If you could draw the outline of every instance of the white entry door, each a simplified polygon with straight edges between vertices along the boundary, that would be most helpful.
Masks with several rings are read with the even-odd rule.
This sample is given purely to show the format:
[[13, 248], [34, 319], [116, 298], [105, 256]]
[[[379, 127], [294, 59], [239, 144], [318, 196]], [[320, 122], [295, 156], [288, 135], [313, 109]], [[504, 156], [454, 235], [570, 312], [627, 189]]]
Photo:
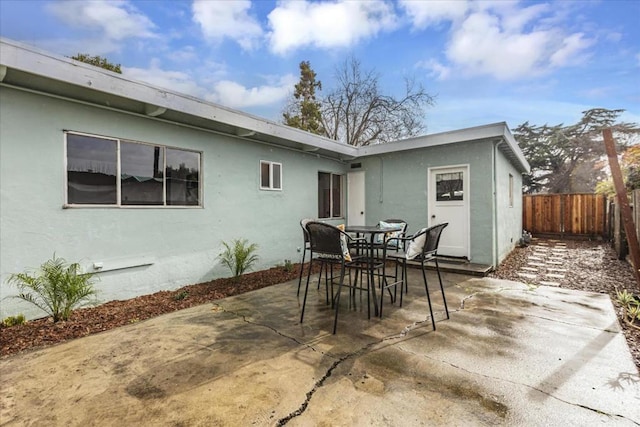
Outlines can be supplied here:
[[365, 174], [364, 170], [359, 172], [351, 172], [347, 174], [347, 206], [348, 212], [347, 225], [365, 225]]
[[469, 258], [469, 169], [467, 165], [442, 168], [429, 168], [428, 199], [428, 205], [430, 226], [445, 222], [449, 223], [442, 233], [437, 254], [448, 256]]

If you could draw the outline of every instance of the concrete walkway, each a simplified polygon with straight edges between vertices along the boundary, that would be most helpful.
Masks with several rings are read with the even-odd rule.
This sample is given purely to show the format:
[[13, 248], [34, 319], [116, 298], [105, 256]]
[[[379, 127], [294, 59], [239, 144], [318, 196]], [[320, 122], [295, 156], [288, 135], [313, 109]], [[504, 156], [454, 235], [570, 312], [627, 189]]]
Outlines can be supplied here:
[[69, 426], [266, 426], [287, 424], [293, 426], [428, 426], [437, 425], [582, 426], [606, 423], [624, 426], [640, 425], [640, 377], [619, 328], [609, 296], [547, 287], [529, 288], [521, 283], [445, 274], [451, 318], [445, 321], [439, 292], [433, 291], [438, 331], [432, 331], [421, 281], [416, 271], [411, 271], [411, 288], [403, 308], [386, 303], [384, 318], [367, 320], [366, 311], [349, 311], [346, 306], [341, 309], [337, 336], [331, 335], [332, 312], [324, 303], [324, 291], [311, 290], [304, 323], [299, 325], [300, 301], [295, 297], [297, 282], [290, 282], [167, 315], [49, 348], [0, 360], [0, 425]]

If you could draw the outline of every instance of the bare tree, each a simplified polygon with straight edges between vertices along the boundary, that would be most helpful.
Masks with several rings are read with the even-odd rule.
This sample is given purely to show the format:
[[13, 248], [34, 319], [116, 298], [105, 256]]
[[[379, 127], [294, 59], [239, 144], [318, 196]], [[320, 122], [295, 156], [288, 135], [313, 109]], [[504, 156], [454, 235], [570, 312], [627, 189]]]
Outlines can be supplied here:
[[327, 137], [355, 146], [363, 146], [391, 141], [418, 135], [425, 131], [425, 108], [434, 104], [434, 97], [428, 94], [421, 84], [416, 84], [415, 79], [405, 79], [405, 92], [402, 98], [398, 99], [392, 96], [382, 94], [379, 87], [379, 76], [373, 71], [362, 71], [360, 62], [352, 57], [336, 69], [336, 87], [322, 99], [322, 123]]

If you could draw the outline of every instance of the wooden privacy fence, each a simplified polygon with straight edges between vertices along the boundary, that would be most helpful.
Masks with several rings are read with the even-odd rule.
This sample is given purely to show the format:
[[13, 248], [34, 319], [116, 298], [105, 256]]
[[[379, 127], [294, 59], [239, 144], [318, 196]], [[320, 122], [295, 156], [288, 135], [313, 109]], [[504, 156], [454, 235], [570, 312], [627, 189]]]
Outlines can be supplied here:
[[523, 228], [533, 234], [551, 234], [587, 236], [591, 237], [602, 236], [607, 232], [607, 207], [605, 195], [589, 194], [543, 194], [541, 195], [523, 195]]

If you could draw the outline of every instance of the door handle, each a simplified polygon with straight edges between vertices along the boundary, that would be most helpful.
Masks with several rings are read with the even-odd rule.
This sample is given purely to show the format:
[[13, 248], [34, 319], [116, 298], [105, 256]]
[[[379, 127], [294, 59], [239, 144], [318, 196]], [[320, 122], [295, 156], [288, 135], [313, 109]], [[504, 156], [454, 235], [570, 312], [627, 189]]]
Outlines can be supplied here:
[[431, 215], [431, 219], [435, 219], [437, 217], [435, 215]]
[[361, 211], [360, 214], [363, 215], [364, 213], [365, 212]]

